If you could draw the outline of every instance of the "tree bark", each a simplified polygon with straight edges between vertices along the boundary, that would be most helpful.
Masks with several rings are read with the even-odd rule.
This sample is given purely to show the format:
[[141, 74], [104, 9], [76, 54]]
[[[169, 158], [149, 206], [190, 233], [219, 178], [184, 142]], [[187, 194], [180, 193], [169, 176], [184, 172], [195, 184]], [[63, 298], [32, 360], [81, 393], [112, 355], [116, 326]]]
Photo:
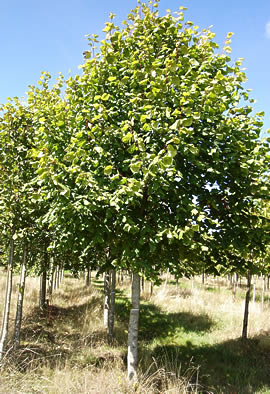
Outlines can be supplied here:
[[62, 282], [64, 278], [64, 269], [62, 266], [61, 270], [60, 281]]
[[235, 302], [236, 296], [237, 281], [237, 277], [235, 273], [233, 276], [232, 290], [233, 302]]
[[202, 276], [202, 283], [204, 286], [205, 282], [205, 273], [203, 269]]
[[57, 286], [58, 290], [60, 288], [61, 280], [61, 269], [60, 265], [58, 265], [57, 276]]
[[47, 282], [46, 284], [47, 276], [47, 272], [49, 260], [47, 251], [47, 247], [45, 246], [44, 254], [43, 271], [41, 272], [40, 279], [40, 307], [42, 310], [45, 306], [46, 302], [46, 292]]
[[86, 285], [88, 288], [91, 284], [91, 270], [89, 266], [87, 269], [86, 281]]
[[44, 270], [41, 274], [40, 279], [40, 308], [43, 309], [46, 303], [46, 280], [47, 276], [45, 268]]
[[55, 266], [54, 275], [54, 283], [53, 287], [55, 291], [56, 290], [58, 289], [58, 276], [59, 266], [57, 265]]
[[248, 324], [249, 306], [250, 297], [251, 285], [251, 274], [249, 270], [247, 280], [247, 288], [245, 302], [244, 318], [243, 323], [242, 338], [243, 340], [247, 339], [247, 330]]
[[104, 275], [104, 327], [108, 328], [109, 317], [110, 299], [110, 276], [109, 272], [105, 272]]
[[143, 294], [144, 290], [144, 277], [141, 277], [141, 291]]
[[0, 361], [2, 360], [5, 349], [6, 342], [8, 333], [9, 317], [11, 300], [12, 288], [13, 265], [14, 257], [14, 244], [13, 235], [12, 235], [10, 240], [9, 251], [9, 256], [8, 267], [7, 278], [6, 289], [5, 302], [1, 333], [0, 344]]
[[265, 290], [265, 275], [263, 275], [262, 280], [262, 289], [261, 304], [261, 309], [262, 311], [264, 310], [264, 306]]
[[111, 295], [110, 299], [109, 318], [109, 324], [108, 329], [110, 339], [111, 338], [113, 338], [114, 325], [115, 315], [115, 295], [116, 277], [116, 272], [115, 270], [111, 270]]
[[131, 296], [132, 300], [132, 308], [130, 311], [129, 327], [128, 338], [128, 358], [127, 362], [128, 366], [128, 377], [129, 381], [136, 381], [137, 379], [138, 350], [138, 338], [139, 318], [140, 296], [140, 278], [138, 273], [133, 273], [132, 288], [132, 292]]
[[27, 249], [27, 245], [26, 244], [24, 247], [22, 263], [21, 267], [21, 271], [19, 287], [17, 303], [17, 307], [15, 320], [14, 339], [14, 345], [15, 349], [19, 347], [20, 343], [20, 336], [22, 319], [23, 311], [24, 291], [25, 289], [26, 271]]
[[153, 293], [153, 283], [151, 280], [150, 285], [150, 297], [152, 297]]
[[255, 305], [256, 295], [256, 282], [257, 276], [255, 275], [253, 275], [253, 305]]
[[54, 275], [54, 268], [52, 259], [51, 258], [49, 269], [48, 287], [48, 293], [49, 297], [51, 297], [53, 292]]

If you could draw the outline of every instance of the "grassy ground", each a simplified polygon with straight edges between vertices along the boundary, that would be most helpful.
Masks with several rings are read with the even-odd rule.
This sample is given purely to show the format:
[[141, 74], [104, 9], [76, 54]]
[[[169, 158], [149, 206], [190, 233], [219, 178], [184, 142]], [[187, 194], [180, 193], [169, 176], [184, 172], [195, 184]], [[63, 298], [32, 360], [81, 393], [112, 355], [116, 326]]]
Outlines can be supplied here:
[[[228, 283], [208, 279], [204, 286], [199, 281], [182, 279], [177, 285], [171, 280], [167, 287], [154, 288], [154, 295], [150, 297], [148, 283], [142, 295], [142, 302], [140, 318], [140, 378], [137, 386], [129, 386], [126, 381], [127, 332], [129, 309], [129, 286], [120, 286], [117, 293], [115, 339], [110, 344], [103, 326], [103, 317], [102, 284], [101, 280], [93, 280], [90, 288], [85, 287], [83, 279], [65, 278], [60, 289], [54, 293], [49, 309], [41, 312], [38, 307], [38, 280], [30, 278], [27, 283], [21, 346], [15, 353], [11, 348], [3, 363], [0, 380], [0, 393], [148, 393], [266, 393], [270, 392], [270, 318], [270, 305], [268, 296], [262, 312], [258, 289], [255, 303], [250, 305], [249, 339], [245, 342], [239, 339], [241, 334], [244, 302], [244, 289], [238, 288], [235, 303]], [[4, 278], [1, 274], [0, 278], [1, 296], [4, 300]], [[13, 303], [10, 328], [12, 335], [15, 303]]]

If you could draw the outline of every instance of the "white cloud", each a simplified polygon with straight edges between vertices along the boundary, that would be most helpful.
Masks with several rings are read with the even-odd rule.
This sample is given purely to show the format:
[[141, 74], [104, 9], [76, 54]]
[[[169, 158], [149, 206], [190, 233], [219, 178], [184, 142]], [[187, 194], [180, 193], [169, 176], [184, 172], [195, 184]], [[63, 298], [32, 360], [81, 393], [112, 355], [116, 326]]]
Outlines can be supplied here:
[[266, 37], [270, 39], [270, 21], [266, 23], [265, 27], [265, 31]]

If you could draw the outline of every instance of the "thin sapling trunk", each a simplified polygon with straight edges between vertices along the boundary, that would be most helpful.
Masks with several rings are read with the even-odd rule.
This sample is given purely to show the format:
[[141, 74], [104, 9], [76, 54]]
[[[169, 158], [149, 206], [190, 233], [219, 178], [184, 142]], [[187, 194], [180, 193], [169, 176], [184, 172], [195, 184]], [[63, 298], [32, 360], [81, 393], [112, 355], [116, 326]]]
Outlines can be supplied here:
[[138, 338], [139, 318], [140, 296], [140, 277], [138, 273], [133, 273], [132, 288], [131, 299], [132, 297], [132, 307], [130, 311], [130, 315], [128, 337], [128, 358], [127, 362], [128, 366], [128, 381], [136, 381], [137, 379], [138, 350]]
[[104, 327], [107, 327], [108, 329], [109, 317], [110, 299], [110, 276], [109, 272], [106, 271], [104, 274]]
[[249, 271], [247, 279], [247, 288], [245, 302], [244, 318], [243, 323], [242, 338], [243, 340], [247, 339], [247, 330], [248, 324], [249, 306], [250, 297], [251, 285], [251, 274]]
[[21, 265], [21, 271], [19, 287], [17, 303], [16, 316], [15, 320], [14, 339], [14, 348], [18, 348], [20, 344], [20, 337], [22, 318], [23, 312], [24, 290], [25, 290], [26, 270], [27, 248], [26, 244], [24, 247], [22, 264]]
[[40, 279], [40, 307], [42, 310], [45, 306], [46, 302], [46, 280], [47, 276], [45, 268], [44, 270], [41, 274]]
[[87, 270], [86, 281], [86, 285], [88, 288], [91, 284], [91, 270], [88, 266]]
[[8, 333], [9, 317], [11, 300], [12, 288], [13, 265], [14, 259], [14, 243], [13, 236], [11, 236], [9, 250], [9, 258], [7, 276], [6, 292], [5, 299], [4, 312], [3, 317], [1, 334], [0, 343], [0, 361], [2, 360], [5, 349], [6, 342]]
[[261, 304], [261, 309], [262, 311], [264, 310], [264, 306], [265, 290], [265, 275], [263, 275], [262, 280], [262, 289]]
[[111, 295], [110, 300], [109, 319], [109, 327], [108, 325], [109, 333], [109, 337], [112, 338], [113, 338], [114, 325], [115, 315], [115, 295], [116, 277], [116, 272], [115, 270], [111, 270]]

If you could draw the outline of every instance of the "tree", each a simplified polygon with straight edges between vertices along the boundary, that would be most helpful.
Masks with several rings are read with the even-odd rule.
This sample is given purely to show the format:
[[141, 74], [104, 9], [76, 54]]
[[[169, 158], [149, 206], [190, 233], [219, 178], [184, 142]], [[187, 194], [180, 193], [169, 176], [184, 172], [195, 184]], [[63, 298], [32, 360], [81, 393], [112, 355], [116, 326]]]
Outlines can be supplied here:
[[[43, 179], [49, 180], [54, 198], [53, 208], [58, 222], [61, 211], [63, 229], [67, 227], [66, 221], [83, 235], [83, 240], [100, 252], [109, 246], [112, 259], [111, 265], [132, 270], [134, 279], [143, 271], [145, 278], [156, 280], [161, 269], [178, 274], [189, 274], [200, 271], [202, 255], [206, 257], [208, 272], [218, 272], [217, 264], [228, 265], [228, 256], [222, 259], [222, 253], [229, 244], [229, 251], [234, 258], [229, 264], [231, 269], [240, 267], [238, 258], [243, 250], [248, 255], [250, 242], [240, 245], [236, 243], [249, 224], [254, 196], [261, 188], [262, 176], [266, 169], [265, 156], [268, 146], [258, 143], [263, 113], [252, 116], [251, 99], [243, 87], [246, 77], [240, 68], [241, 60], [231, 64], [229, 43], [232, 33], [228, 33], [225, 46], [220, 54], [214, 39], [215, 34], [209, 30], [198, 31], [192, 22], [184, 22], [183, 9], [174, 17], [168, 10], [166, 16], [159, 16], [156, 2], [153, 11], [143, 3], [129, 14], [122, 30], [113, 23], [113, 13], [104, 29], [107, 39], [100, 41], [100, 53], [94, 55], [97, 36], [89, 37], [90, 50], [85, 53], [86, 60], [82, 67], [82, 75], [68, 79], [64, 105], [58, 115], [65, 119], [56, 124], [62, 136], [60, 150], [51, 143], [52, 135], [47, 135], [46, 153], [40, 161]], [[129, 378], [136, 379], [136, 344], [127, 364], [133, 368]], [[131, 310], [130, 331], [138, 330], [138, 316], [133, 319]], [[68, 213], [75, 208], [80, 216], [79, 221]], [[134, 295], [139, 294], [134, 283]], [[53, 161], [55, 165], [47, 167]]]

